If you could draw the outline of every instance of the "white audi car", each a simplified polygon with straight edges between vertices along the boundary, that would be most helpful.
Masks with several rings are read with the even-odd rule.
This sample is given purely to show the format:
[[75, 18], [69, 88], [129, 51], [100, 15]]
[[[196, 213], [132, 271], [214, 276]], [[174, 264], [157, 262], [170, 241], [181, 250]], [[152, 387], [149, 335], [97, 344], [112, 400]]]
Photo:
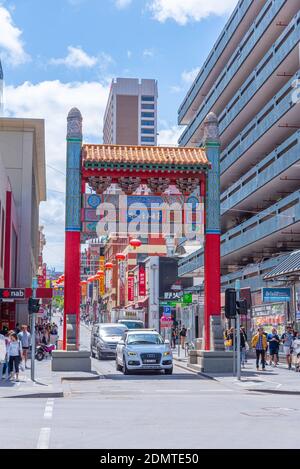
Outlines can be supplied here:
[[155, 370], [164, 370], [166, 375], [167, 374], [171, 375], [173, 371], [173, 358], [171, 348], [168, 341], [165, 342], [159, 333], [153, 330], [139, 329], [141, 330], [129, 330], [125, 332], [122, 340], [118, 343], [116, 353], [116, 369], [119, 371], [123, 371], [124, 374], [128, 374], [132, 371]]

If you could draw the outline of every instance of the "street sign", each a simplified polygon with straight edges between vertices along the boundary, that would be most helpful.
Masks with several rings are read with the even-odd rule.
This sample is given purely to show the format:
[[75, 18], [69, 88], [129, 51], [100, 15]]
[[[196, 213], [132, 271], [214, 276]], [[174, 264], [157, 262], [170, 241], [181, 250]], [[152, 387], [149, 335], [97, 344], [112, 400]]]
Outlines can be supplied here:
[[166, 317], [171, 316], [171, 307], [169, 306], [164, 306], [164, 316]]
[[15, 300], [20, 300], [25, 299], [25, 289], [13, 289], [7, 288], [9, 289], [0, 289], [0, 299], [4, 299], [6, 300], [10, 299]]
[[287, 301], [287, 302], [291, 300], [291, 292], [290, 288], [262, 288], [262, 301], [263, 303], [270, 302], [283, 302]]
[[170, 317], [162, 316], [160, 320], [160, 324], [161, 328], [171, 328], [173, 324], [173, 320]]
[[193, 302], [192, 293], [184, 293], [183, 296], [183, 303], [187, 304], [191, 304]]

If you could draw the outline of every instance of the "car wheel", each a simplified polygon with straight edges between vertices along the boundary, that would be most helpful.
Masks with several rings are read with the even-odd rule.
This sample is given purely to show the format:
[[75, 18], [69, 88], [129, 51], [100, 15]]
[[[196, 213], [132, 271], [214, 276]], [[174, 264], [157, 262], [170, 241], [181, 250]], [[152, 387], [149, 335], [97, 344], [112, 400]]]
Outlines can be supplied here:
[[168, 375], [172, 375], [173, 373], [173, 367], [170, 369], [165, 369], [165, 374]]
[[102, 354], [101, 354], [100, 350], [97, 350], [97, 356], [98, 360], [102, 360], [103, 358]]
[[124, 375], [129, 375], [129, 371], [126, 364], [126, 360], [124, 356], [123, 359], [123, 365], [122, 370]]
[[91, 346], [91, 357], [94, 358], [95, 358], [95, 352], [94, 354], [93, 349]]
[[122, 366], [120, 366], [117, 359], [116, 360], [116, 370], [118, 371], [122, 371]]

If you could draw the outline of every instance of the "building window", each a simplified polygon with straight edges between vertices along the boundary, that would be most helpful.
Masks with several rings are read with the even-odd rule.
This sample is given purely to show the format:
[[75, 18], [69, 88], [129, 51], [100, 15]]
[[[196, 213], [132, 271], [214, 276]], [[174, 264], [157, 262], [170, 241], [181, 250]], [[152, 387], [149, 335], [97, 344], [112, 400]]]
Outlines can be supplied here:
[[154, 134], [154, 128], [142, 128], [141, 131], [142, 134]]
[[142, 120], [141, 123], [142, 126], [154, 126], [154, 121], [146, 120]]
[[141, 114], [142, 118], [153, 118], [155, 117], [154, 112], [142, 112]]
[[155, 98], [154, 100], [154, 96], [142, 96], [142, 101], [153, 102], [154, 102]]
[[143, 137], [142, 136], [141, 141], [147, 143], [145, 142], [150, 143], [154, 143], [154, 137]]
[[142, 103], [142, 109], [153, 109], [153, 110], [155, 109], [154, 104], [146, 104]]

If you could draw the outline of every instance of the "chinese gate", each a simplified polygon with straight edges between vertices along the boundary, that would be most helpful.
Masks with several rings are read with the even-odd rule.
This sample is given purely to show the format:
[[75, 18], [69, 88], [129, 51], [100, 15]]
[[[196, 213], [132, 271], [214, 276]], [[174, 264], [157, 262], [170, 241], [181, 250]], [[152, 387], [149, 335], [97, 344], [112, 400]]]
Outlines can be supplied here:
[[199, 148], [122, 146], [116, 145], [91, 145], [82, 143], [82, 117], [80, 111], [74, 107], [68, 115], [67, 146], [66, 220], [65, 253], [65, 288], [64, 333], [63, 348], [67, 349], [67, 325], [76, 332], [74, 346], [79, 347], [80, 289], [80, 249], [82, 225], [82, 196], [87, 185], [98, 194], [102, 194], [113, 184], [117, 184], [126, 195], [131, 195], [142, 184], [147, 185], [150, 191], [156, 195], [164, 193], [172, 184], [184, 195], [189, 195], [199, 188], [200, 195], [205, 201], [204, 281], [205, 295], [205, 349], [210, 351], [210, 320], [212, 316], [219, 316], [221, 308], [220, 303], [220, 164], [219, 159], [220, 147], [217, 117], [210, 113], [205, 120], [203, 146]]

